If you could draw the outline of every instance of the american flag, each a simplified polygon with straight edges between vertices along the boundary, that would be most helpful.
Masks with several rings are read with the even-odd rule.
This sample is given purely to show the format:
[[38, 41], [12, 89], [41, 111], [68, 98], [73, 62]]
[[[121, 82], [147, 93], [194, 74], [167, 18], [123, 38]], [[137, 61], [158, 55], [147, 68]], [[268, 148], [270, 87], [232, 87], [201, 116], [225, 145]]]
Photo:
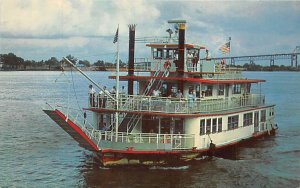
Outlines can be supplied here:
[[219, 49], [223, 54], [229, 53], [230, 51], [230, 41], [222, 45]]
[[118, 29], [120, 28], [118, 28], [115, 35], [113, 43], [116, 43], [118, 40]]

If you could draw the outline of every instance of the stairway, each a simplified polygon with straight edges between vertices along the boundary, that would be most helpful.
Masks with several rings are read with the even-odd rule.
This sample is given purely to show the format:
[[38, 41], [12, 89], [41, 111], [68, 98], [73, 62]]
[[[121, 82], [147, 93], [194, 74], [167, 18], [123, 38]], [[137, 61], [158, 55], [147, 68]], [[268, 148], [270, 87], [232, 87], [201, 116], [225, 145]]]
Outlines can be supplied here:
[[66, 132], [75, 140], [79, 143], [79, 146], [91, 151], [99, 151], [99, 149], [96, 145], [83, 130], [74, 123], [69, 119], [66, 121], [67, 117], [58, 110], [42, 110], [54, 121]]
[[[148, 84], [143, 94], [143, 96], [150, 96], [152, 93], [154, 89], [159, 90], [161, 89], [163, 82], [164, 81], [160, 78], [163, 77], [168, 77], [169, 73], [169, 70], [167, 69], [163, 70], [165, 71], [163, 72], [158, 69], [154, 74], [153, 77]], [[118, 131], [121, 132], [126, 132], [130, 133], [138, 123], [142, 117], [141, 115], [137, 114], [129, 114], [127, 113], [124, 118], [122, 122], [119, 124]]]
[[158, 69], [154, 74], [153, 77], [155, 78], [151, 78], [151, 79], [148, 84], [143, 94], [145, 96], [150, 96], [152, 93], [154, 89], [159, 90], [161, 89], [163, 81], [161, 78], [162, 77], [168, 77], [169, 73], [169, 70], [167, 69], [163, 70], [165, 71], [163, 72]]
[[138, 123], [139, 119], [139, 116], [141, 115], [135, 114], [131, 114], [127, 113], [123, 120], [120, 124], [118, 128], [118, 131], [121, 132], [127, 132], [127, 128], [128, 129], [128, 133], [130, 133], [136, 125]]

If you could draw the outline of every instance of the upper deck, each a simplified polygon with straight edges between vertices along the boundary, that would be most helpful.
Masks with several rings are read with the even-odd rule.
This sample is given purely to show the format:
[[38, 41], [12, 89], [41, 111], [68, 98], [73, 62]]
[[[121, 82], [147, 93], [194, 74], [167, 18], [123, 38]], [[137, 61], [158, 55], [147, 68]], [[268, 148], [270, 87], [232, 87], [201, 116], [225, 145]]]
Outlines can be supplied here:
[[[230, 67], [226, 64], [225, 60], [223, 61], [210, 60], [209, 58], [205, 59], [202, 57], [207, 56], [207, 52], [203, 50], [206, 49], [204, 45], [190, 44], [184, 44], [184, 53], [183, 70], [184, 74], [179, 77], [194, 78], [199, 78], [213, 80], [242, 80], [244, 79], [241, 74], [242, 69]], [[164, 71], [166, 68], [170, 72], [169, 77], [177, 77], [177, 74], [179, 71], [180, 64], [178, 56], [178, 44], [166, 42], [164, 43], [152, 43], [145, 45], [151, 49], [150, 57], [140, 58], [134, 58], [134, 72], [149, 72], [152, 74], [157, 71]], [[136, 79], [131, 77], [122, 77], [123, 80], [130, 79]], [[114, 79], [114, 76], [110, 77]]]
[[182, 98], [180, 99], [172, 97], [160, 97], [146, 96], [134, 95], [128, 96], [122, 95], [119, 99], [119, 105], [117, 109], [117, 102], [106, 97], [104, 104], [100, 95], [95, 95], [95, 101], [94, 105], [90, 105], [89, 110], [102, 113], [104, 112], [108, 113], [112, 113], [117, 111], [131, 113], [149, 115], [159, 115], [163, 116], [184, 117], [191, 117], [204, 116], [209, 114], [228, 113], [232, 110], [234, 111], [239, 110], [244, 110], [252, 108], [263, 107], [265, 104], [265, 99], [264, 95], [255, 94], [251, 94], [247, 95], [238, 95], [234, 97], [228, 98], [199, 98], [195, 100], [192, 100], [188, 98]]

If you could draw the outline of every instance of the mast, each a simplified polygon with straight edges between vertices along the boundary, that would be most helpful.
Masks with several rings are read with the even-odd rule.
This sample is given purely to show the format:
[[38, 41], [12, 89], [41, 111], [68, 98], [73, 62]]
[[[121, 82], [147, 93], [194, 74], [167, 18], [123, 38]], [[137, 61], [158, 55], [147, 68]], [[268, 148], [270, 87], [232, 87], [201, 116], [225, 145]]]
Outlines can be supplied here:
[[[117, 37], [117, 54], [116, 71], [116, 108], [117, 112], [115, 114], [116, 117], [115, 122], [116, 139], [115, 141], [117, 142], [118, 140], [118, 133], [119, 117], [119, 111], [118, 113], [119, 105], [119, 40], [118, 36]], [[118, 25], [117, 34], [116, 34], [117, 36], [119, 31], [119, 23]]]

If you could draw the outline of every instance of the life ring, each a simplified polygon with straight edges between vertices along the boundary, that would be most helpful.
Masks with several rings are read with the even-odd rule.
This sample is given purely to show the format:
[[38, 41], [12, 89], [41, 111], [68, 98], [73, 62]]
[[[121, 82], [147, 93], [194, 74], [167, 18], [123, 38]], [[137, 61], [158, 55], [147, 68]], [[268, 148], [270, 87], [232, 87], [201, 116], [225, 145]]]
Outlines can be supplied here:
[[169, 59], [164, 63], [164, 68], [167, 69], [169, 69], [171, 67], [171, 63]]

